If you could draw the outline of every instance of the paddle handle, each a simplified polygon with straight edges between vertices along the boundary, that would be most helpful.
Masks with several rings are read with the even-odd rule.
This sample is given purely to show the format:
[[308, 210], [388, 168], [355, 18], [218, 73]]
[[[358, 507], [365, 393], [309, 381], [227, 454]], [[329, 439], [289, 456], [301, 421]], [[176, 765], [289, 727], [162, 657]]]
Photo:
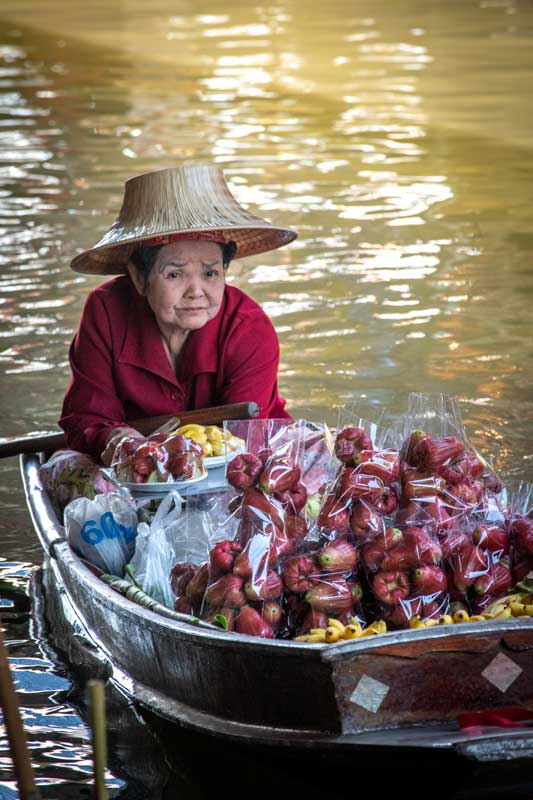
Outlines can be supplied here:
[[[174, 417], [179, 418], [179, 425], [191, 424], [210, 425], [219, 424], [226, 420], [252, 419], [259, 414], [260, 406], [254, 402], [242, 402], [233, 404], [193, 410], [130, 421], [126, 423], [144, 435], [148, 435]], [[0, 442], [0, 459], [25, 453], [45, 452], [50, 453], [67, 446], [66, 435], [62, 432], [6, 439]]]
[[36, 786], [26, 736], [21, 717], [8, 659], [8, 655], [4, 640], [3, 631], [0, 625], [0, 706], [3, 712], [4, 724], [7, 731], [20, 796], [21, 800], [40, 800], [40, 794]]

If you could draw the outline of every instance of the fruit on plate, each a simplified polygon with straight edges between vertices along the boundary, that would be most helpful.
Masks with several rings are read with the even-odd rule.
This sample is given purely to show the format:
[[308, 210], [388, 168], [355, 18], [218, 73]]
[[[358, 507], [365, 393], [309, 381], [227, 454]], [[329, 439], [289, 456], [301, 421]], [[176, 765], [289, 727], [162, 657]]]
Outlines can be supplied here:
[[244, 441], [219, 427], [214, 425], [204, 426], [192, 423], [181, 427], [175, 432], [189, 438], [201, 445], [205, 457], [221, 456], [225, 454], [227, 448], [228, 451], [235, 451], [244, 447]]

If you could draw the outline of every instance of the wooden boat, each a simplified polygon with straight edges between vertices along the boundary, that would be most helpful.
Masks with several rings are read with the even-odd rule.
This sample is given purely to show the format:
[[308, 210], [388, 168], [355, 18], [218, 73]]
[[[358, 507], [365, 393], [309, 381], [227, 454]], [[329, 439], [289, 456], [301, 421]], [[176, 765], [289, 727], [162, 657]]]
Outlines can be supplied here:
[[449, 751], [485, 763], [531, 758], [533, 751], [533, 729], [489, 727], [461, 731], [457, 718], [462, 712], [533, 705], [533, 617], [400, 631], [326, 646], [279, 640], [267, 640], [204, 628], [166, 618], [132, 602], [106, 585], [74, 554], [39, 479], [39, 455], [28, 454], [21, 457], [21, 469], [29, 509], [44, 552], [43, 578], [44, 592], [72, 631], [100, 656], [112, 681], [142, 706], [166, 720], [231, 741], [351, 754], [355, 751]]

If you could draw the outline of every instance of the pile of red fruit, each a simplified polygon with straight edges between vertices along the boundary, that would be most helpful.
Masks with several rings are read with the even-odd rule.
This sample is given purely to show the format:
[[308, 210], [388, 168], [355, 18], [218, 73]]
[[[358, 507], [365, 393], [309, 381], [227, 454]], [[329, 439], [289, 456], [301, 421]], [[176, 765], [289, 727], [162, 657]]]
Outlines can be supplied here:
[[425, 620], [448, 613], [451, 603], [477, 613], [513, 587], [513, 576], [509, 566], [510, 540], [515, 541], [520, 574], [533, 568], [533, 519], [516, 516], [507, 528], [488, 521], [491, 500], [503, 486], [461, 437], [433, 437], [419, 430], [409, 434], [400, 450], [376, 446], [362, 427], [348, 426], [337, 432], [334, 451], [340, 465], [330, 486], [325, 490], [315, 526], [309, 532], [306, 514], [307, 494], [296, 459], [285, 452], [266, 450], [238, 455], [227, 466], [227, 479], [237, 492], [228, 509], [239, 519], [236, 538], [216, 543], [204, 565], [177, 564], [171, 577], [176, 609], [226, 623], [226, 629], [267, 638], [292, 638], [326, 626], [331, 616], [346, 624], [354, 617], [364, 624], [383, 618], [391, 628], [407, 627], [414, 614]]
[[115, 450], [112, 467], [116, 478], [121, 482], [142, 483], [184, 481], [205, 474], [204, 459], [202, 447], [195, 441], [179, 434], [157, 433], [145, 438], [124, 437]]

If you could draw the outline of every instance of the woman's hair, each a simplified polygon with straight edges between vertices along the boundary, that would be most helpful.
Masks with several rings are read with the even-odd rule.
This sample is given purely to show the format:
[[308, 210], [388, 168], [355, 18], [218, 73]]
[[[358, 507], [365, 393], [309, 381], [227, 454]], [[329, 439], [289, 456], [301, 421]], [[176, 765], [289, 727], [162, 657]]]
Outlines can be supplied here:
[[[146, 287], [150, 273], [157, 259], [158, 254], [164, 245], [150, 246], [145, 246], [141, 245], [135, 249], [131, 255], [131, 260], [137, 269], [145, 287]], [[233, 240], [219, 245], [222, 251], [223, 270], [226, 271], [231, 261], [235, 256], [237, 249], [237, 244]]]

